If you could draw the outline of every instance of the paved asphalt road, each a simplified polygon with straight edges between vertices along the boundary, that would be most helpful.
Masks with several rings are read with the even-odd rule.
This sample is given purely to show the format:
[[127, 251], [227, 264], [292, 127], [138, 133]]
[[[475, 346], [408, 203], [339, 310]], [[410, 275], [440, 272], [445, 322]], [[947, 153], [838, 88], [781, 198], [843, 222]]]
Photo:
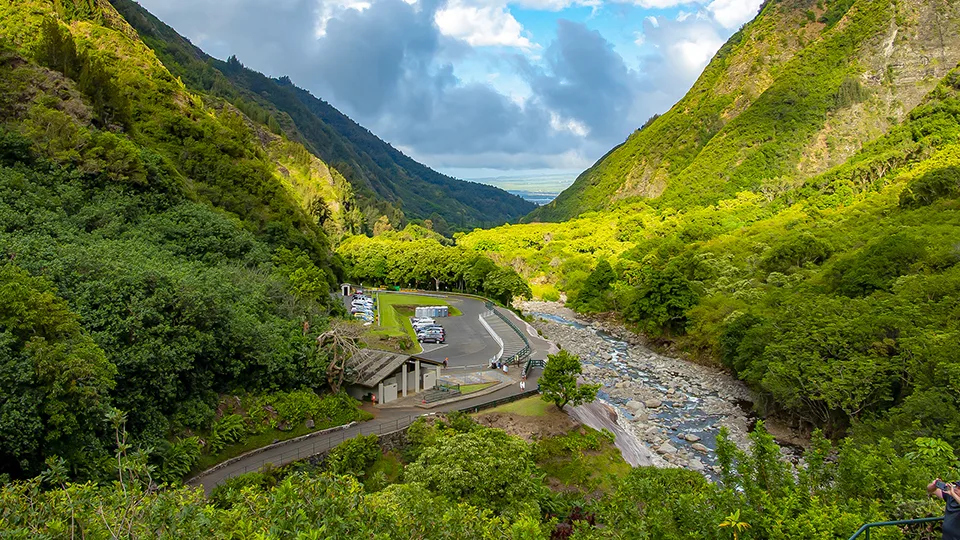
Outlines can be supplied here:
[[[207, 494], [217, 485], [229, 478], [257, 470], [267, 463], [279, 466], [311, 456], [335, 446], [344, 440], [362, 434], [387, 433], [404, 427], [421, 415], [462, 409], [484, 404], [520, 393], [519, 385], [515, 384], [486, 395], [440, 406], [433, 409], [410, 408], [387, 408], [378, 410], [375, 419], [343, 430], [272, 448], [233, 463], [196, 479], [188, 484], [195, 486], [202, 486]], [[499, 351], [499, 347], [479, 322], [478, 315], [486, 309], [483, 302], [472, 298], [450, 295], [444, 299], [464, 312], [462, 316], [445, 318], [442, 323], [447, 333], [447, 347], [431, 350], [422, 355], [432, 359], [449, 358], [449, 370], [466, 371], [465, 366], [486, 366], [487, 361]], [[517, 327], [526, 332], [533, 350], [532, 358], [543, 358], [556, 350], [551, 343], [536, 336], [536, 332], [510, 311], [498, 308], [500, 312], [512, 319]], [[534, 370], [527, 382], [527, 389], [535, 388], [539, 370]]]
[[489, 365], [489, 360], [497, 355], [500, 349], [498, 344], [479, 322], [479, 315], [487, 310], [483, 302], [472, 298], [455, 296], [446, 296], [444, 300], [461, 311], [463, 315], [455, 317], [438, 318], [437, 322], [444, 327], [446, 345], [421, 344], [424, 350], [419, 356], [438, 361], [448, 358], [448, 364], [450, 368], [464, 367], [481, 368]]

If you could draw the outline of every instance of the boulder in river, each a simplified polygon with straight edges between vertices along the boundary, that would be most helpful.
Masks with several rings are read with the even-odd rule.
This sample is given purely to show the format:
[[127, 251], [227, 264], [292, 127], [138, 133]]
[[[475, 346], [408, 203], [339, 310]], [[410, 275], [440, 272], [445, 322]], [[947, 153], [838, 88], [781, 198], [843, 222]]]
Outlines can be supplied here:
[[662, 404], [661, 400], [655, 399], [645, 400], [644, 405], [648, 408], [659, 408]]
[[632, 413], [636, 414], [635, 413], [644, 408], [644, 404], [635, 400], [631, 400], [626, 404], [626, 408]]
[[704, 445], [700, 443], [695, 443], [690, 446], [695, 450], [703, 453], [707, 453], [709, 449]]
[[675, 454], [679, 451], [668, 442], [665, 442], [657, 449], [659, 453], [666, 454]]
[[700, 437], [694, 434], [685, 434], [684, 437], [685, 440], [692, 443], [698, 442], [700, 439]]

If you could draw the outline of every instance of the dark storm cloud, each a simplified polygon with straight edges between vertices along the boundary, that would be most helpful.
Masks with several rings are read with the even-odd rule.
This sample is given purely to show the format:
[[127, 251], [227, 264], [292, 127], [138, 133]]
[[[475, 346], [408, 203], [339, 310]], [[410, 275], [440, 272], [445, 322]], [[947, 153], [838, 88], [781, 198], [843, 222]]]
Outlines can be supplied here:
[[[295, 82], [327, 100], [378, 135], [434, 166], [549, 166], [551, 159], [560, 166], [573, 166], [570, 160], [594, 159], [621, 141], [647, 117], [669, 105], [669, 99], [627, 66], [604, 37], [576, 22], [559, 20], [557, 39], [544, 50], [543, 60], [535, 64], [522, 56], [508, 64], [529, 83], [532, 93], [521, 105], [486, 84], [461, 82], [454, 74], [452, 62], [478, 53], [465, 43], [442, 35], [433, 18], [445, 0], [419, 0], [415, 5], [399, 0], [374, 0], [362, 7], [359, 0], [341, 0], [341, 4], [308, 0], [142, 0], [145, 5], [204, 49], [221, 58], [235, 53], [244, 64], [273, 76], [289, 75]], [[341, 9], [344, 4], [365, 9]], [[317, 31], [325, 20], [322, 34]]]
[[313, 73], [306, 74], [310, 89], [327, 89], [332, 101], [344, 107], [377, 133], [420, 154], [442, 154], [492, 152], [518, 153], [532, 150], [553, 153], [562, 152], [576, 142], [566, 133], [551, 133], [549, 113], [535, 102], [520, 106], [488, 85], [464, 84], [453, 75], [452, 64], [437, 62], [447, 55], [447, 47], [464, 47], [442, 36], [434, 21], [437, 4], [410, 5], [400, 0], [377, 0], [364, 11], [348, 10], [328, 21], [325, 35], [319, 38]]
[[364, 11], [346, 10], [327, 22], [325, 35], [318, 39], [313, 64], [306, 67], [310, 72], [305, 74], [312, 87], [321, 86], [329, 89], [338, 103], [348, 103], [352, 111], [365, 119], [381, 114], [384, 107], [409, 90], [405, 87], [401, 93], [400, 84], [442, 85], [449, 75], [444, 73], [432, 74], [430, 67], [439, 50], [440, 35], [433, 22], [434, 6], [427, 5], [416, 8], [400, 0], [377, 0]]
[[546, 70], [541, 70], [529, 65], [524, 69], [534, 94], [548, 107], [565, 117], [579, 121], [587, 127], [593, 137], [605, 139], [622, 139], [630, 130], [633, 103], [639, 84], [636, 73], [628, 68], [620, 56], [600, 33], [582, 24], [559, 19], [557, 38], [547, 49], [545, 56]]

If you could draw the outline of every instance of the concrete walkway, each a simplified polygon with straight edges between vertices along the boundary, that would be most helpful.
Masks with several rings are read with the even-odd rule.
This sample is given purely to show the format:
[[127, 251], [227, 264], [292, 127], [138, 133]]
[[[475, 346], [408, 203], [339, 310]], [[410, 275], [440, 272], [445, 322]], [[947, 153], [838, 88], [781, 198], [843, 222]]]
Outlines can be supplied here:
[[[377, 410], [377, 417], [372, 420], [338, 431], [322, 434], [302, 440], [276, 446], [224, 466], [192, 479], [187, 484], [196, 487], [202, 487], [208, 496], [215, 486], [232, 477], [258, 470], [268, 463], [277, 467], [301, 460], [328, 450], [348, 439], [361, 435], [389, 433], [407, 427], [419, 417], [444, 412], [467, 409], [484, 405], [493, 401], [520, 394], [519, 383], [486, 395], [439, 406], [429, 412], [416, 407], [402, 408], [385, 408]], [[537, 380], [541, 371], [534, 369], [527, 381], [527, 390], [536, 388]]]
[[[321, 434], [295, 441], [289, 441], [251, 452], [247, 457], [241, 457], [226, 465], [222, 464], [190, 480], [187, 485], [201, 487], [209, 495], [214, 487], [232, 477], [258, 470], [268, 463], [276, 467], [304, 459], [333, 448], [345, 440], [361, 435], [389, 433], [404, 428], [421, 416], [458, 410], [465, 410], [522, 393], [517, 383], [488, 394], [438, 406], [428, 411], [417, 407], [391, 408], [387, 407], [375, 409], [375, 419], [342, 430]], [[497, 307], [500, 312], [509, 317], [521, 331], [526, 331], [532, 349], [531, 358], [544, 359], [557, 350], [554, 344], [537, 336], [536, 331], [511, 311]], [[483, 307], [483, 303], [471, 298], [458, 297], [461, 306], [467, 307], [462, 318], [458, 317], [460, 323], [467, 323], [472, 320], [475, 325], [479, 326], [478, 316]], [[481, 358], [487, 353], [482, 346], [460, 358], [450, 357], [450, 371], [464, 372], [464, 368]], [[536, 369], [528, 376], [527, 389], [536, 389], [540, 370]], [[464, 334], [472, 335], [476, 332], [487, 335], [484, 329], [466, 329], [467, 324], [463, 324]], [[470, 317], [466, 310], [472, 312]]]

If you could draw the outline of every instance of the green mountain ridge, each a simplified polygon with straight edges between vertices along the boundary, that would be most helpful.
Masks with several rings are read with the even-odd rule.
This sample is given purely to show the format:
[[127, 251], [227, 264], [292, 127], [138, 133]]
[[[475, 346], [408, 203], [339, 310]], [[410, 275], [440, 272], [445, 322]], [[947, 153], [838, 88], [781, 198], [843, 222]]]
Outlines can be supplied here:
[[532, 212], [524, 221], [558, 221], [607, 206], [610, 201], [644, 199], [654, 206], [679, 208], [711, 203], [741, 191], [776, 192], [798, 185], [851, 157], [857, 150], [901, 121], [960, 59], [957, 5], [947, 2], [906, 1], [893, 4], [870, 0], [819, 2], [803, 0], [766, 1], [757, 17], [734, 35], [718, 52], [688, 93], [674, 107], [631, 136], [585, 172], [554, 201]]
[[513, 221], [531, 211], [535, 205], [497, 188], [451, 178], [418, 163], [376, 136], [321, 99], [298, 87], [287, 77], [272, 79], [243, 66], [234, 56], [224, 62], [209, 56], [132, 0], [111, 0], [111, 2], [171, 71], [193, 90], [221, 97], [236, 104], [245, 103], [261, 111], [262, 121], [273, 125], [277, 131], [302, 144], [314, 154], [345, 176], [352, 186], [370, 232], [379, 216], [386, 215], [395, 227], [402, 227], [406, 219], [433, 220], [438, 229], [447, 233], [482, 226], [494, 226]]

